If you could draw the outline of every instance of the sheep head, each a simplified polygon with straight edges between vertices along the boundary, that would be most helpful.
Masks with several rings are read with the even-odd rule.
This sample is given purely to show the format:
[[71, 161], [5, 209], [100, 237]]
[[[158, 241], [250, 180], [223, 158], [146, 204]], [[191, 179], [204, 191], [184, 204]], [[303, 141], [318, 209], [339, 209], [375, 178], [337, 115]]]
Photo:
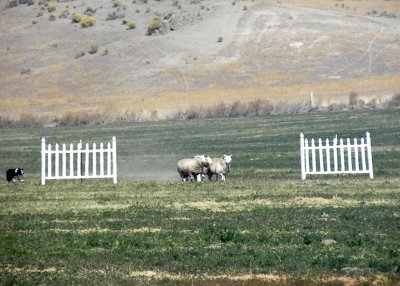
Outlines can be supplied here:
[[232, 159], [232, 153], [231, 155], [227, 155], [223, 154], [223, 160], [226, 164], [228, 169], [229, 172], [230, 170]]

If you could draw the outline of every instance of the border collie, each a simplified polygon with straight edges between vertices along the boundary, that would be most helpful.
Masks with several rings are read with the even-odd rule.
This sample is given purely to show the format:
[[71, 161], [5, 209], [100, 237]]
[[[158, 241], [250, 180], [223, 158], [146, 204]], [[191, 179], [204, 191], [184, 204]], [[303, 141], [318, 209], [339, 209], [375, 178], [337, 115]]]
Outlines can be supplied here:
[[15, 169], [8, 169], [6, 172], [6, 178], [8, 182], [12, 182], [11, 181], [15, 182], [17, 180], [14, 178], [18, 178], [19, 181], [25, 181], [18, 176], [23, 176], [24, 172], [22, 168], [17, 168]]

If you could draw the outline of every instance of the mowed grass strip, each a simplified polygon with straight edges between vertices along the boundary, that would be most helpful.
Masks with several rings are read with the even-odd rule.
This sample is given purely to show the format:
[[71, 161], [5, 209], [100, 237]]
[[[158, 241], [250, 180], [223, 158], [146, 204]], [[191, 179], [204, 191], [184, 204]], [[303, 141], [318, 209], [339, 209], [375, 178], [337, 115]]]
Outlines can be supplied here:
[[[359, 133], [348, 119], [349, 115], [370, 125], [365, 129], [372, 133], [373, 146], [378, 146], [382, 149], [373, 153], [377, 179], [369, 180], [366, 175], [317, 177], [304, 181], [299, 180], [298, 159], [298, 132], [304, 128], [306, 134], [318, 134], [318, 123], [329, 122], [329, 114], [299, 115], [283, 117], [248, 118], [228, 120], [154, 123], [149, 124], [43, 129], [4, 129], [9, 135], [1, 138], [0, 144], [13, 151], [17, 160], [38, 165], [39, 152], [34, 143], [45, 133], [55, 142], [77, 140], [73, 137], [87, 136], [93, 143], [117, 134], [120, 160], [129, 162], [134, 154], [136, 160], [149, 157], [170, 160], [189, 154], [194, 150], [213, 148], [214, 152], [233, 153], [236, 159], [232, 173], [225, 182], [180, 183], [178, 179], [145, 181], [123, 179], [115, 186], [110, 180], [90, 181], [52, 181], [41, 187], [38, 172], [28, 173], [26, 181], [15, 184], [0, 183], [1, 210], [0, 215], [0, 284], [78, 284], [101, 285], [107, 284], [168, 285], [261, 285], [268, 282], [277, 285], [289, 285], [296, 283], [302, 285], [344, 285], [380, 281], [386, 285], [397, 285], [400, 281], [400, 244], [398, 239], [400, 231], [400, 179], [398, 175], [398, 140], [399, 130], [395, 128], [399, 112], [395, 110], [331, 114], [333, 123], [328, 134], [340, 129], [348, 136]], [[293, 137], [294, 142], [285, 141], [285, 137]], [[2, 158], [8, 158], [6, 152], [0, 151]], [[21, 152], [18, 142], [25, 147]], [[205, 145], [212, 140], [215, 144]]]

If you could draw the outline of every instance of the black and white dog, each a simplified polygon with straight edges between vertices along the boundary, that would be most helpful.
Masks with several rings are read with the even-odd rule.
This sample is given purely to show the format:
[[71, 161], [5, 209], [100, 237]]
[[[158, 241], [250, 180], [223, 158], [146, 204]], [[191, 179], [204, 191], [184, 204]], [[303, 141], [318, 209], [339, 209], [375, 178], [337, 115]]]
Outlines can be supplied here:
[[17, 180], [14, 178], [18, 178], [18, 180], [23, 181], [25, 181], [18, 176], [23, 176], [24, 172], [22, 168], [17, 168], [15, 169], [10, 169], [6, 171], [6, 178], [8, 182], [12, 182], [11, 181], [15, 182]]

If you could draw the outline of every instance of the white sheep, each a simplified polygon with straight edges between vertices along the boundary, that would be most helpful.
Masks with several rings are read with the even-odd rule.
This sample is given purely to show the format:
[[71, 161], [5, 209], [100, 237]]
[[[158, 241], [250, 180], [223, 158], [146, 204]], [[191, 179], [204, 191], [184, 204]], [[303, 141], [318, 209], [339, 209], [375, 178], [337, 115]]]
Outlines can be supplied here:
[[217, 181], [219, 176], [220, 176], [222, 181], [225, 181], [226, 174], [229, 173], [231, 169], [232, 155], [226, 155], [224, 154], [222, 158], [214, 158], [212, 159], [212, 163], [208, 169], [208, 177], [210, 181], [215, 173], [216, 177]]
[[204, 168], [208, 168], [211, 163], [212, 163], [211, 159], [207, 156], [201, 155], [197, 155], [192, 158], [188, 158], [179, 160], [177, 164], [177, 168], [178, 172], [181, 177], [183, 182], [185, 182], [190, 179], [190, 181], [194, 181], [196, 177], [196, 181], [201, 181], [202, 174], [204, 174]]

